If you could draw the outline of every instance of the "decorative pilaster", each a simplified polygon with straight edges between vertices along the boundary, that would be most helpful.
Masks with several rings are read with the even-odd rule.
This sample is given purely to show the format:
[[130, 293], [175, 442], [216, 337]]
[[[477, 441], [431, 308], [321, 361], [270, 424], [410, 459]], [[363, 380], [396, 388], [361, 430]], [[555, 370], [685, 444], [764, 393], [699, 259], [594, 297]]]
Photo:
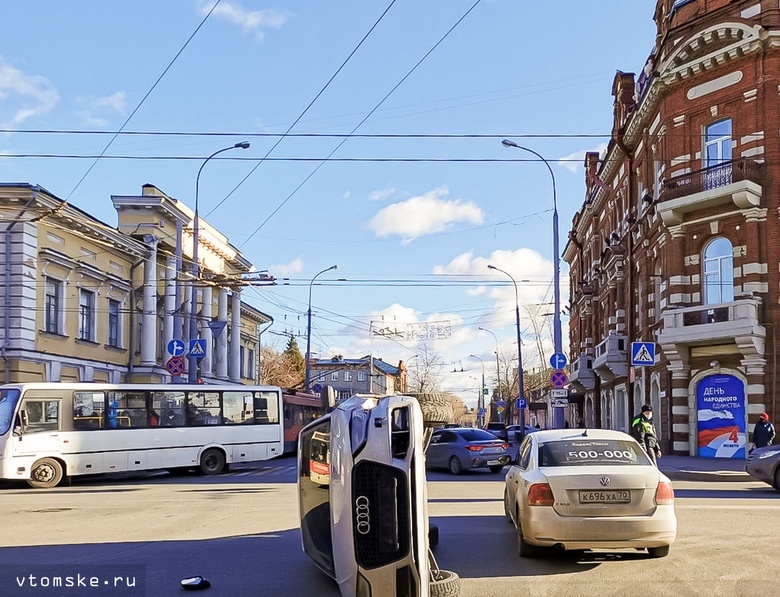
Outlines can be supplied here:
[[[227, 334], [224, 329], [216, 338], [216, 374], [217, 378], [224, 380], [228, 379], [228, 347]], [[226, 288], [220, 288], [218, 296], [218, 321], [227, 324], [228, 316], [228, 292]]]
[[241, 378], [240, 373], [240, 348], [241, 326], [241, 297], [239, 289], [234, 288], [232, 294], [231, 308], [232, 312], [230, 335], [230, 347], [229, 351], [230, 359], [229, 377], [231, 381], [240, 382]]

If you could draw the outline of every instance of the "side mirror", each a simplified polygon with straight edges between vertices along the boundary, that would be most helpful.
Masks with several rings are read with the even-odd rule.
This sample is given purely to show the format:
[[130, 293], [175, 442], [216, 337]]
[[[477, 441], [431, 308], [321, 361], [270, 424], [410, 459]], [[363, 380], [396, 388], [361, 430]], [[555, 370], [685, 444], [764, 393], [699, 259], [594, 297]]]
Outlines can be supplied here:
[[21, 426], [24, 430], [28, 427], [29, 423], [28, 415], [25, 409], [20, 411]]

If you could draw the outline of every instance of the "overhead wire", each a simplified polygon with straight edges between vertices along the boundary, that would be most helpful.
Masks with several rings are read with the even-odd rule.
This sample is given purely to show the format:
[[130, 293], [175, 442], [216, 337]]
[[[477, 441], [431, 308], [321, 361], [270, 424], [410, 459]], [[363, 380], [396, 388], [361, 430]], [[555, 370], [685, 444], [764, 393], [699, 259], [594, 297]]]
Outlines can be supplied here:
[[228, 194], [213, 207], [205, 216], [208, 217], [228, 200], [259, 167], [285, 138], [321, 96], [356, 53], [384, 18], [397, 0], [392, 0], [382, 13], [334, 73], [306, 107], [290, 125], [285, 133], [272, 146], [265, 155]]
[[214, 4], [204, 17], [196, 28], [158, 77], [154, 83], [135, 107], [118, 130], [111, 138], [99, 155], [95, 157], [93, 162], [71, 190], [66, 196], [65, 201], [68, 201], [73, 194], [80, 186], [94, 168], [100, 159], [104, 157], [106, 153], [121, 132], [134, 116], [145, 102], [173, 65], [208, 19], [213, 12], [222, 0], [215, 0]]
[[[424, 61], [455, 29], [483, 0], [476, 0], [471, 6], [452, 26], [417, 62], [396, 84], [358, 123], [352, 130], [351, 133], [355, 133], [371, 116], [406, 80]], [[336, 146], [323, 161], [318, 164], [290, 194], [268, 215], [240, 246], [239, 249], [248, 243], [274, 216], [314, 175], [335, 153], [348, 140], [348, 137], [339, 142]]]

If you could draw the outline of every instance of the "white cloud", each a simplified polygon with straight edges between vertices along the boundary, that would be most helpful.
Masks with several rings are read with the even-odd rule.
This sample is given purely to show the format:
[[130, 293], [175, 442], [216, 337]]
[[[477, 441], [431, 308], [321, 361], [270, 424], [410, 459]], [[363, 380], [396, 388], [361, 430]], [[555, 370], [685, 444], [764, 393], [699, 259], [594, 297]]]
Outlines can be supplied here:
[[382, 190], [374, 191], [369, 194], [369, 201], [382, 201], [387, 199], [397, 192], [395, 188], [390, 187]]
[[26, 74], [7, 63], [0, 56], [0, 111], [7, 114], [13, 114], [10, 119], [4, 122], [4, 126], [9, 127], [18, 126], [28, 119], [48, 113], [56, 106], [60, 98], [55, 86], [43, 76]]
[[584, 164], [585, 154], [588, 152], [597, 151], [600, 155], [607, 150], [607, 143], [601, 143], [597, 148], [581, 150], [562, 157], [560, 164], [565, 168], [574, 173], [580, 172], [584, 171]]
[[[240, 27], [245, 32], [254, 32], [258, 40], [262, 40], [267, 29], [280, 29], [288, 19], [288, 13], [279, 9], [249, 10], [236, 3], [222, 1], [214, 10], [212, 14]], [[212, 3], [202, 5], [201, 11], [204, 15], [211, 9]]]
[[445, 187], [440, 187], [424, 194], [383, 208], [369, 221], [368, 226], [378, 237], [401, 236], [407, 243], [418, 237], [443, 231], [455, 223], [462, 222], [481, 224], [483, 220], [483, 213], [477, 205], [469, 201], [445, 199], [450, 191]]
[[288, 276], [292, 274], [298, 273], [303, 270], [303, 261], [301, 257], [299, 257], [286, 264], [273, 265], [269, 267], [269, 273], [274, 276]]
[[126, 100], [127, 94], [123, 91], [119, 91], [107, 96], [83, 96], [75, 98], [76, 103], [81, 109], [77, 110], [76, 114], [89, 124], [97, 126], [106, 126], [110, 121], [110, 117], [115, 114], [122, 115], [126, 110]]

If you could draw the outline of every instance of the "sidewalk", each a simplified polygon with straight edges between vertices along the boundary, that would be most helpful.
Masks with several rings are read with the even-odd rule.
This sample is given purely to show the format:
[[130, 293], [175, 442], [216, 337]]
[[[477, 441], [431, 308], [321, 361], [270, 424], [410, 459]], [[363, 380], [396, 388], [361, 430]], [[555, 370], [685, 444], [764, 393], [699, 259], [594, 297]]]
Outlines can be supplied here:
[[687, 456], [663, 455], [658, 462], [659, 469], [667, 475], [671, 480], [722, 481], [730, 481], [741, 482], [748, 481], [753, 478], [745, 472], [746, 459], [714, 458], [707, 458]]

